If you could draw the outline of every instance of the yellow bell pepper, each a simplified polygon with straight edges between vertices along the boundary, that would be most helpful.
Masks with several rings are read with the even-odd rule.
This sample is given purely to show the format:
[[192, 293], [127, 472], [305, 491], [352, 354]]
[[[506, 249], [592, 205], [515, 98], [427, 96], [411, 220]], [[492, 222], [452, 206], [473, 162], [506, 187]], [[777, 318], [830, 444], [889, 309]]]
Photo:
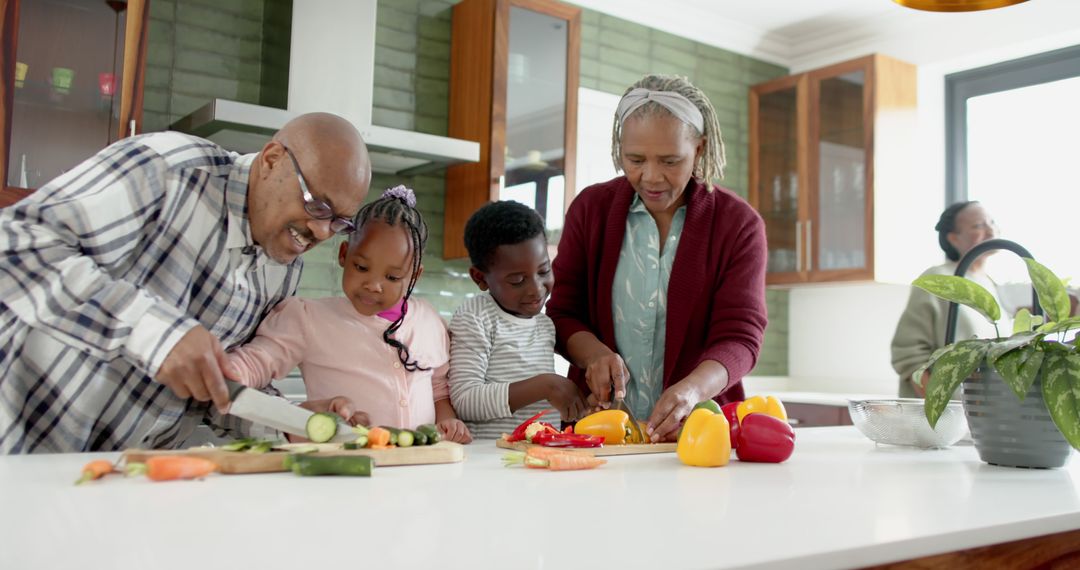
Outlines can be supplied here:
[[738, 404], [736, 412], [740, 424], [745, 416], [751, 413], [763, 413], [781, 420], [786, 421], [787, 417], [786, 410], [780, 400], [773, 396], [753, 396]]
[[731, 446], [728, 421], [724, 414], [716, 414], [707, 408], [694, 409], [685, 422], [677, 444], [677, 455], [684, 464], [692, 466], [713, 467], [726, 465], [730, 461]]
[[624, 410], [604, 410], [589, 415], [579, 420], [574, 427], [574, 433], [604, 437], [604, 443], [608, 445], [628, 443], [628, 439], [632, 433], [629, 416]]

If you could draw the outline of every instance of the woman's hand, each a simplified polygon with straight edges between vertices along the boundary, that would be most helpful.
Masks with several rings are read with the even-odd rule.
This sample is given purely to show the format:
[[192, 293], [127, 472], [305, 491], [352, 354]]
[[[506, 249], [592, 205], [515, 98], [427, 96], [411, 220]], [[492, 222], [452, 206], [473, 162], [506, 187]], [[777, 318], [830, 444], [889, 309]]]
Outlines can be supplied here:
[[450, 418], [437, 422], [436, 426], [442, 433], [445, 440], [451, 441], [463, 444], [467, 444], [472, 441], [472, 437], [466, 425], [460, 419], [454, 418]]
[[679, 427], [697, 403], [721, 393], [728, 385], [727, 369], [721, 363], [711, 360], [705, 360], [700, 364], [686, 377], [664, 390], [657, 402], [647, 422], [647, 432], [653, 442], [676, 441]]
[[625, 397], [626, 389], [626, 384], [629, 379], [629, 373], [622, 358], [616, 353], [608, 350], [590, 360], [585, 368], [585, 378], [590, 391], [595, 396], [598, 407], [607, 408], [611, 405], [613, 385], [615, 397]]
[[676, 441], [679, 428], [683, 421], [689, 414], [697, 403], [703, 399], [692, 377], [688, 377], [671, 386], [662, 393], [655, 406], [647, 422], [647, 433], [652, 442]]

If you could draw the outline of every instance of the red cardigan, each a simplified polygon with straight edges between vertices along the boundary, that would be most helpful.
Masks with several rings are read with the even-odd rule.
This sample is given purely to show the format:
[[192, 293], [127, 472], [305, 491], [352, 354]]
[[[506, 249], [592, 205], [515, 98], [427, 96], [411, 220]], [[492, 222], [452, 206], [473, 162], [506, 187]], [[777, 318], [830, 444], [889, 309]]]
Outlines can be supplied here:
[[[767, 322], [765, 296], [766, 239], [763, 222], [757, 212], [733, 192], [716, 186], [711, 193], [693, 178], [686, 189], [687, 205], [685, 222], [671, 272], [669, 284], [663, 385], [665, 389], [690, 374], [703, 360], [715, 360], [726, 367], [729, 377], [728, 388], [714, 399], [721, 403], [744, 399], [741, 380], [755, 365]], [[556, 325], [558, 351], [566, 356], [566, 340], [579, 331], [590, 331], [615, 352], [616, 346], [612, 312], [612, 287], [634, 190], [624, 176], [586, 188], [570, 205], [554, 265], [555, 283], [546, 311]], [[587, 394], [583, 370], [571, 365], [570, 376]]]

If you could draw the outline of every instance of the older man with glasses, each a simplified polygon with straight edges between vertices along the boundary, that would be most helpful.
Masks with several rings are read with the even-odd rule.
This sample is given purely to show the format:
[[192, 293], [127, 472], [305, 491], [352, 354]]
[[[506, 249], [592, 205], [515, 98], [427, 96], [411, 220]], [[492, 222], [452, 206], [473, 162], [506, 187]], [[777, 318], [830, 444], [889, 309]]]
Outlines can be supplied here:
[[229, 404], [225, 379], [231, 375], [223, 349], [246, 341], [275, 303], [295, 293], [302, 267], [300, 255], [335, 234], [353, 231], [352, 218], [365, 200], [371, 181], [371, 164], [361, 136], [350, 123], [334, 115], [313, 112], [288, 122], [258, 154], [239, 156], [203, 139], [171, 132], [131, 137], [113, 144], [11, 207], [0, 211], [0, 453], [113, 450], [131, 447], [177, 447], [204, 421], [225, 431], [241, 424], [221, 413]]

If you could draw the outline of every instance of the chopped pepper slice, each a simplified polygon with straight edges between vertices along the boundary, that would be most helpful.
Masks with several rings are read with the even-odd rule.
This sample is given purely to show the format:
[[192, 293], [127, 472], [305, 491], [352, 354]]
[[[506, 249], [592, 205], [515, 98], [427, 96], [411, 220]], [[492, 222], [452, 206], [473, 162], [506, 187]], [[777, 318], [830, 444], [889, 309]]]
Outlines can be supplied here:
[[544, 415], [554, 410], [551, 409], [546, 409], [529, 418], [516, 427], [512, 434], [507, 437], [507, 441], [513, 442], [525, 440], [525, 433], [530, 424], [535, 422]]

